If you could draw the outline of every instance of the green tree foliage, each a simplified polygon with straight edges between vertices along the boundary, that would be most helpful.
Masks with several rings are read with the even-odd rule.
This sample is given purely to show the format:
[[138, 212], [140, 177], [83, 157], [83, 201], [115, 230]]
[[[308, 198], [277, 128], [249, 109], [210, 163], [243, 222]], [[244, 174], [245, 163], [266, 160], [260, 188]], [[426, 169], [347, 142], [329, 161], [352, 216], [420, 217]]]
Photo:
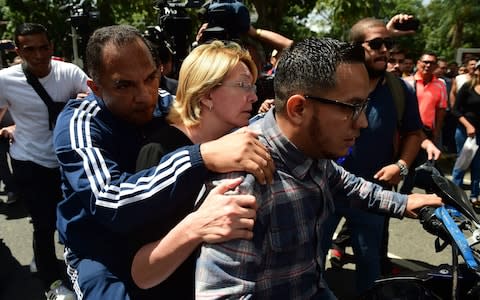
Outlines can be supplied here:
[[[326, 0], [324, 1], [318, 1], [317, 10], [329, 11], [329, 18], [332, 25], [329, 34], [337, 38], [347, 40], [350, 29], [354, 23], [363, 18], [369, 17], [373, 17], [385, 20], [386, 22], [393, 16], [399, 13], [403, 13], [412, 14], [416, 16], [422, 11], [421, 0], [390, 0], [382, 1], [378, 0], [374, 1], [370, 1], [358, 0], [354, 1], [340, 0]], [[410, 39], [410, 48], [411, 46], [411, 36]]]
[[[1, 7], [0, 14], [3, 20], [9, 21], [7, 26], [3, 28], [2, 34], [3, 38], [12, 38], [15, 27], [19, 24], [25, 22], [33, 22], [45, 25], [48, 29], [55, 44], [55, 54], [63, 57], [71, 58], [72, 48], [71, 29], [69, 21], [71, 14], [79, 13], [70, 9], [72, 5], [81, 1], [61, 0], [1, 0], [5, 3]], [[156, 13], [151, 0], [139, 0], [135, 1], [119, 0], [97, 0], [97, 9], [94, 9], [100, 13], [100, 18], [89, 23], [90, 28], [85, 27], [87, 32], [92, 30], [96, 27], [114, 24], [130, 24], [142, 30], [147, 26], [156, 22]]]
[[316, 34], [306, 27], [304, 21], [312, 11], [316, 4], [316, 0], [263, 0], [250, 0], [245, 3], [253, 8], [258, 15], [258, 19], [255, 26], [278, 32], [295, 40], [301, 39]]
[[392, 2], [388, 5], [382, 6], [385, 20], [388, 21], [390, 18], [399, 13], [410, 14], [419, 19], [421, 26], [415, 35], [396, 38], [396, 40], [400, 47], [406, 51], [408, 56], [416, 60], [422, 53], [421, 52], [425, 49], [426, 37], [429, 31], [429, 27], [424, 24], [425, 17], [424, 16], [426, 11], [422, 4], [422, 0], [407, 0], [401, 1], [397, 0]]
[[425, 15], [425, 24], [429, 29], [428, 36], [426, 36], [426, 47], [433, 50], [442, 56], [448, 59], [453, 60], [455, 56], [455, 50], [458, 48], [480, 48], [480, 41], [478, 38], [480, 30], [480, 6], [478, 0], [465, 0], [461, 1], [449, 0], [432, 0]]
[[460, 47], [479, 47], [478, 33], [480, 29], [480, 6], [477, 0], [431, 0], [427, 7], [423, 7], [422, 0], [388, 0], [384, 1], [376, 0], [371, 1], [359, 0], [318, 0], [316, 9], [327, 16], [327, 23], [332, 24], [328, 34], [341, 39], [347, 39], [349, 28], [358, 20], [365, 17], [375, 17], [387, 20], [398, 13], [405, 13], [412, 14], [420, 20], [421, 24], [420, 30], [413, 36], [398, 38], [398, 43], [409, 52], [413, 58], [417, 58], [425, 50], [432, 51], [448, 59], [453, 59], [456, 49]]
[[378, 1], [370, 1], [356, 0], [352, 1], [338, 0], [327, 0], [323, 1], [319, 1], [319, 10], [326, 10], [330, 12], [330, 18], [332, 26], [330, 33], [333, 36], [337, 38], [346, 40], [348, 37], [348, 32], [351, 27], [356, 21], [365, 17], [380, 17], [379, 12], [380, 9]]
[[[372, 16], [387, 20], [397, 13], [411, 13], [420, 19], [422, 25], [416, 35], [398, 39], [399, 43], [416, 57], [425, 49], [432, 50], [449, 59], [453, 59], [457, 47], [472, 47], [479, 48], [478, 32], [480, 32], [480, 6], [477, 0], [431, 0], [427, 8], [423, 8], [422, 0], [245, 0], [244, 3], [250, 8], [252, 16], [258, 15], [255, 26], [276, 31], [295, 40], [314, 35], [327, 35], [347, 40], [349, 28], [359, 19]], [[55, 43], [56, 55], [71, 57], [71, 29], [67, 20], [70, 14], [69, 9], [59, 9], [81, 0], [0, 0], [0, 18], [9, 22], [0, 27], [1, 38], [12, 38], [15, 26], [22, 22], [36, 22], [44, 24], [49, 28]], [[143, 31], [148, 25], [157, 25], [157, 13], [153, 8], [153, 0], [96, 0], [100, 17], [97, 26], [116, 24], [130, 24]], [[315, 33], [306, 26], [315, 7], [323, 32]], [[196, 10], [187, 10], [193, 21], [192, 37], [200, 24]]]

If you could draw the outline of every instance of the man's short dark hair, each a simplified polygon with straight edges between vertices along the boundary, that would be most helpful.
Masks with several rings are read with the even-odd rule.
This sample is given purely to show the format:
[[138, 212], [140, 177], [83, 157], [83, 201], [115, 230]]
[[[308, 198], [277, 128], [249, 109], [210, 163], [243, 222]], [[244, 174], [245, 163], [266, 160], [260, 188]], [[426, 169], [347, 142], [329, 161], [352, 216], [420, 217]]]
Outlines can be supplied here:
[[435, 57], [436, 62], [435, 60], [436, 63], [438, 58], [438, 57], [436, 53], [432, 51], [428, 50], [429, 51], [424, 51], [420, 57], [420, 59], [424, 56], [431, 56]]
[[336, 73], [338, 65], [342, 63], [358, 63], [363, 64], [365, 59], [363, 47], [357, 43], [352, 44], [329, 38], [310, 38], [300, 42], [292, 44], [289, 48], [285, 49], [280, 57], [274, 80], [275, 101], [275, 105], [277, 112], [283, 111], [285, 102], [294, 94], [312, 94], [316, 92], [320, 89], [328, 90], [337, 86]]
[[150, 51], [150, 56], [152, 52], [151, 48], [141, 33], [134, 27], [127, 25], [114, 25], [100, 28], [95, 31], [90, 38], [87, 44], [86, 51], [86, 64], [89, 75], [94, 81], [98, 82], [103, 64], [102, 58], [103, 56], [103, 50], [106, 45], [110, 43], [118, 47], [121, 47], [127, 44], [140, 40], [145, 44]]
[[437, 63], [442, 62], [446, 63], [447, 65], [448, 63], [448, 62], [446, 58], [442, 57], [438, 57], [437, 59]]
[[473, 60], [474, 61], [478, 61], [478, 57], [477, 57], [472, 54], [467, 54], [464, 60], [463, 59], [463, 64], [466, 65], [468, 65], [469, 62]]
[[47, 30], [43, 25], [36, 23], [23, 23], [16, 27], [15, 34], [15, 43], [17, 47], [19, 46], [19, 42], [18, 37], [21, 36], [31, 35], [38, 34], [45, 34], [48, 40], [49, 41], [50, 41], [50, 37]]
[[354, 24], [350, 30], [349, 35], [349, 41], [351, 42], [362, 43], [365, 41], [367, 29], [377, 27], [382, 27], [386, 28], [386, 26], [383, 20], [369, 17], [371, 18], [365, 18], [360, 20]]
[[394, 55], [402, 54], [406, 56], [406, 51], [404, 49], [397, 45], [394, 45], [390, 51], [389, 49], [389, 53], [391, 56]]

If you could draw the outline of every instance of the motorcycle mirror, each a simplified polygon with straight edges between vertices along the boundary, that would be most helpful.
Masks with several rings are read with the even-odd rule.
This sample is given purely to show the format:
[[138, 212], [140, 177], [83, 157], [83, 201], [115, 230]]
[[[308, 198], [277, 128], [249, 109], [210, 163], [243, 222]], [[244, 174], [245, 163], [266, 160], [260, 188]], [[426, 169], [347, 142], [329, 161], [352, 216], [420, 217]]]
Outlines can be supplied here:
[[436, 194], [444, 200], [446, 204], [452, 205], [465, 215], [479, 225], [479, 219], [467, 195], [464, 190], [450, 180], [442, 176], [436, 175], [432, 175], [432, 179], [434, 184], [434, 190]]

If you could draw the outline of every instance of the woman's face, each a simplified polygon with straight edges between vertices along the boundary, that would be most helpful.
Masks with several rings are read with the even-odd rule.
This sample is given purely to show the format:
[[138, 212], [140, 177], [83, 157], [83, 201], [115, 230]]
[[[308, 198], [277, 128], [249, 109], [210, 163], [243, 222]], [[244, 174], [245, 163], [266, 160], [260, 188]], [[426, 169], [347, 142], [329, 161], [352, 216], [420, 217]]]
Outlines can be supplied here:
[[247, 66], [243, 62], [239, 62], [233, 69], [229, 71], [219, 86], [215, 87], [210, 93], [211, 109], [210, 111], [209, 106], [203, 108], [214, 114], [217, 118], [229, 128], [228, 130], [248, 125], [248, 122], [251, 116], [253, 103], [257, 101], [256, 90], [253, 76]]

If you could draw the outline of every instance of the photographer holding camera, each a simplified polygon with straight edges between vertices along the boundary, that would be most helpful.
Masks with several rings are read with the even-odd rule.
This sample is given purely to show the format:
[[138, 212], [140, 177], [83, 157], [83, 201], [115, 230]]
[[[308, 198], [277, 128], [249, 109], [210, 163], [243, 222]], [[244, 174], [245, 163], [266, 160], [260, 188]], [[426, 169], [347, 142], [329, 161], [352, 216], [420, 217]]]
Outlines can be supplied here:
[[206, 12], [200, 16], [206, 22], [199, 28], [194, 46], [216, 39], [227, 41], [234, 41], [240, 44], [249, 51], [259, 71], [259, 76], [256, 83], [257, 87], [257, 95], [259, 100], [255, 103], [253, 111], [255, 114], [265, 100], [274, 98], [273, 87], [273, 76], [261, 73], [264, 68], [266, 62], [266, 58], [262, 46], [265, 45], [280, 52], [292, 44], [293, 40], [271, 30], [256, 28], [250, 23], [250, 16], [247, 8], [241, 2], [234, 0], [233, 1], [225, 0], [223, 1], [213, 1], [204, 7]]

